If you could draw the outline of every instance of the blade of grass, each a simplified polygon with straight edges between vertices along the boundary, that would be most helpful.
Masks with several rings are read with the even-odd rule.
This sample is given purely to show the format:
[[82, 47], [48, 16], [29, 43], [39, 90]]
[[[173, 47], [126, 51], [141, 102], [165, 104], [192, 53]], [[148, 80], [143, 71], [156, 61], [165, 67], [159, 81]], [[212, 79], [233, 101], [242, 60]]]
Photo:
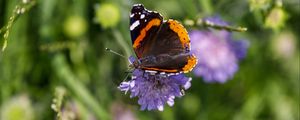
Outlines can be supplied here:
[[83, 86], [72, 72], [68, 65], [67, 64], [64, 56], [60, 54], [54, 57], [53, 64], [54, 71], [55, 71], [57, 75], [68, 88], [78, 97], [80, 101], [93, 111], [98, 118], [98, 119], [102, 119], [105, 120], [110, 119], [109, 113], [99, 104], [98, 103], [96, 99], [91, 95], [85, 86]]

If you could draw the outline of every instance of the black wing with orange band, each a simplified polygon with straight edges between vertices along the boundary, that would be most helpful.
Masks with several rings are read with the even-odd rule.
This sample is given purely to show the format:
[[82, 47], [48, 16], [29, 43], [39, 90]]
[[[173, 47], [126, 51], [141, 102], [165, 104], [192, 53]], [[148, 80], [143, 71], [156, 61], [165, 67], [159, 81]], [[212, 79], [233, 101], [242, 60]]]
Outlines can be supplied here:
[[197, 61], [196, 57], [190, 54], [190, 40], [188, 34], [186, 30], [180, 23], [175, 20], [171, 19], [167, 21], [163, 21], [162, 17], [158, 12], [149, 11], [139, 4], [133, 7], [130, 22], [131, 20], [131, 27], [130, 25], [132, 41], [134, 50], [141, 63], [140, 67], [143, 69], [150, 70], [166, 72], [170, 73], [181, 72], [187, 72], [193, 69]]
[[154, 37], [157, 33], [160, 27], [163, 22], [163, 18], [162, 17], [159, 13], [152, 11], [147, 10], [142, 4], [135, 4], [132, 9], [131, 11], [130, 20], [130, 29], [132, 42], [134, 50], [138, 58], [141, 58], [144, 50], [145, 49], [140, 47], [143, 46], [145, 46], [145, 41], [150, 41], [148, 40], [154, 39]]

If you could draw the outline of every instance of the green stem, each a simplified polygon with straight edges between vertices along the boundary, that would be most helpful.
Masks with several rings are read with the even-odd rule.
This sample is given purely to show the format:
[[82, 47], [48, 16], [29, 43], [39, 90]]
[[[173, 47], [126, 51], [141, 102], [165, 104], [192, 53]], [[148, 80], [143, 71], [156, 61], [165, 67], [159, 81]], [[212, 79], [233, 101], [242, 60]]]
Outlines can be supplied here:
[[104, 120], [110, 119], [109, 113], [100, 105], [98, 104], [96, 99], [90, 94], [86, 87], [81, 84], [77, 78], [72, 72], [68, 65], [67, 64], [64, 56], [60, 54], [58, 56], [57, 54], [54, 58], [53, 64], [54, 70], [58, 76], [64, 83], [79, 99], [81, 101], [91, 109], [100, 120], [100, 118]]
[[239, 32], [243, 32], [247, 31], [247, 28], [238, 26], [239, 27], [235, 27], [227, 25], [222, 25], [216, 24], [212, 22], [198, 18], [200, 19], [195, 20], [191, 20], [189, 19], [184, 21], [184, 23], [186, 26], [193, 27], [210, 27], [216, 29], [223, 30], [232, 31]]
[[229, 31], [243, 32], [247, 31], [247, 28], [243, 27], [238, 26], [240, 27], [235, 27], [227, 25], [221, 25], [213, 23], [209, 21], [201, 20], [201, 22], [197, 22], [197, 24], [202, 25], [206, 27], [211, 27], [217, 29], [221, 29], [221, 30], [223, 29]]
[[10, 32], [10, 30], [12, 27], [12, 26], [17, 18], [21, 15], [28, 11], [35, 5], [36, 5], [36, 2], [33, 0], [30, 1], [25, 3], [23, 2], [15, 6], [15, 10], [14, 8], [13, 13], [11, 17], [9, 17], [9, 20], [7, 24], [0, 29], [0, 34], [4, 33], [3, 37], [4, 39], [3, 43], [2, 44], [2, 51], [4, 51], [6, 49], [8, 41], [8, 37]]

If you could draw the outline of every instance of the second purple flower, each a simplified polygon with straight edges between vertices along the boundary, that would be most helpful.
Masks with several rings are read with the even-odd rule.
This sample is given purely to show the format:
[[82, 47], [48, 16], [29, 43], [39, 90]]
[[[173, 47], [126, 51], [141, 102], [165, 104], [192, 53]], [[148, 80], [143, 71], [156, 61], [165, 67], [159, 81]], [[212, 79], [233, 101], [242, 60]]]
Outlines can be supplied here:
[[[201, 30], [203, 31], [195, 30], [190, 32], [191, 43], [192, 45], [192, 52], [196, 55], [198, 59], [198, 65], [194, 68], [194, 72], [196, 76], [201, 76], [207, 82], [218, 82], [223, 83], [232, 78], [235, 73], [238, 69], [238, 61], [245, 57], [248, 46], [248, 41], [244, 40], [233, 40], [231, 32], [223, 30], [214, 30], [211, 29], [207, 30]], [[227, 23], [216, 17], [212, 18], [205, 19], [215, 24], [227, 25]]]

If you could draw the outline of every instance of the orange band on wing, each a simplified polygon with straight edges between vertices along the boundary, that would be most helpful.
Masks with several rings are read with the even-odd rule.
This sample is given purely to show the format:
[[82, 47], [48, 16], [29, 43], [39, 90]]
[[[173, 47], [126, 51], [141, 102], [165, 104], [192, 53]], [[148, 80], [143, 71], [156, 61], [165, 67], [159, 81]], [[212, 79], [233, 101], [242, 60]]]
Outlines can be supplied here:
[[186, 73], [190, 71], [194, 68], [197, 63], [197, 58], [193, 55], [189, 57], [188, 56], [188, 61], [186, 65], [182, 68], [183, 72]]
[[146, 32], [153, 26], [159, 26], [161, 24], [161, 20], [160, 20], [156, 18], [157, 19], [152, 19], [147, 25], [146, 27], [141, 30], [140, 34], [134, 42], [133, 47], [135, 49], [139, 46], [141, 41], [143, 40], [146, 35]]
[[177, 33], [177, 34], [179, 37], [182, 44], [183, 48], [187, 47], [190, 48], [190, 40], [188, 34], [188, 32], [186, 30], [178, 21], [170, 19], [168, 22], [170, 25], [170, 29]]
[[[187, 64], [182, 68], [182, 71], [185, 73], [189, 72], [194, 68], [197, 63], [197, 58], [193, 55], [189, 57], [188, 58]], [[142, 69], [157, 71], [168, 72], [168, 73], [172, 73], [181, 72], [177, 69], [169, 69], [153, 68], [143, 67]]]
[[154, 68], [150, 68], [144, 67], [146, 68], [142, 68], [148, 70], [159, 71], [173, 73], [178, 72], [178, 70], [176, 69], [164, 69]]

